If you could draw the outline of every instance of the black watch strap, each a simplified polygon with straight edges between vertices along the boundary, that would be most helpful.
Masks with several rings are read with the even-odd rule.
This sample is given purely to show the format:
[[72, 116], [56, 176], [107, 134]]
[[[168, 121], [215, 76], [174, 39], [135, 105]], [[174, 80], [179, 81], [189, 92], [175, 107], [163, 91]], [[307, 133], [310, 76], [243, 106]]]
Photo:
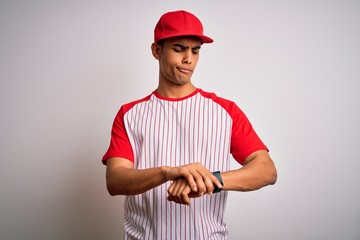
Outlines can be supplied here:
[[[214, 174], [213, 175], [217, 177], [217, 178], [223, 187], [223, 183], [220, 171], [216, 171], [212, 173]], [[215, 188], [213, 191], [213, 193], [217, 193], [221, 191], [222, 189], [223, 188], [218, 188], [216, 185]]]

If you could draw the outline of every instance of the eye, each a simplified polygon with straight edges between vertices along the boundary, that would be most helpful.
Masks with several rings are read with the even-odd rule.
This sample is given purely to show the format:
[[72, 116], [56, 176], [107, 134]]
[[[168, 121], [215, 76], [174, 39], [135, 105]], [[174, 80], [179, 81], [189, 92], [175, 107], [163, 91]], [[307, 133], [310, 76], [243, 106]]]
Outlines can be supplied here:
[[196, 48], [198, 49], [192, 49], [192, 53], [195, 54], [199, 54], [200, 49]]
[[175, 52], [181, 52], [185, 50], [185, 48], [180, 46], [176, 46], [173, 48]]

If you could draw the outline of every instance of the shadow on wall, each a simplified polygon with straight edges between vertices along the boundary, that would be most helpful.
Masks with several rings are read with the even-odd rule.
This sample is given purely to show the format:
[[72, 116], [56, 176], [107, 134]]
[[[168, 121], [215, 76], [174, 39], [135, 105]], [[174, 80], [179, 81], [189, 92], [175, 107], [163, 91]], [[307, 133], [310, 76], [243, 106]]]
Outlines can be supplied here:
[[[9, 199], [9, 208], [4, 210], [4, 224], [1, 228], [0, 239], [27, 239], [31, 240], [44, 239], [61, 240], [66, 239], [70, 240], [87, 239], [121, 239], [123, 235], [123, 207], [124, 197], [120, 196], [116, 197], [111, 197], [106, 190], [105, 181], [105, 168], [97, 157], [96, 148], [89, 148], [86, 152], [83, 147], [82, 149], [56, 157], [52, 156], [48, 156], [41, 159], [51, 159], [48, 163], [44, 163], [41, 169], [36, 172], [31, 179], [28, 179], [27, 192], [11, 196], [14, 200]], [[51, 173], [46, 169], [53, 168]]]
[[123, 235], [123, 206], [124, 196], [111, 197], [106, 190], [105, 179], [105, 167], [100, 161], [101, 158], [94, 159], [95, 153], [81, 153], [71, 159], [78, 164], [72, 164], [71, 174], [66, 182], [67, 186], [67, 191], [63, 201], [58, 201], [63, 211], [59, 211], [59, 225], [62, 226], [62, 230], [58, 231], [65, 235], [61, 239], [120, 239]]

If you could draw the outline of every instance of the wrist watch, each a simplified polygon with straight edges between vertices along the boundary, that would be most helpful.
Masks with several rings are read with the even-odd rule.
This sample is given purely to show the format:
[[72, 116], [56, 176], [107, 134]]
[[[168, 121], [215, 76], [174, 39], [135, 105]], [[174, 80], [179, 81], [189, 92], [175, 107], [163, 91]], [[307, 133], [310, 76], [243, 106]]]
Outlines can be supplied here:
[[[217, 177], [217, 178], [223, 187], [223, 183], [220, 171], [216, 171], [212, 173], [214, 174], [213, 175]], [[215, 188], [213, 191], [213, 193], [217, 193], [221, 191], [222, 189], [223, 188], [218, 188], [216, 185]]]

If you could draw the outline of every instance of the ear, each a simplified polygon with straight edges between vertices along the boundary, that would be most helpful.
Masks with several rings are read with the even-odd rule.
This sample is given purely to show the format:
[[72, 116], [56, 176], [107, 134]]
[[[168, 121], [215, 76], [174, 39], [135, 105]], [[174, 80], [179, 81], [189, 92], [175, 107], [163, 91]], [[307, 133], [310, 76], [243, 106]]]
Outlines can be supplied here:
[[151, 50], [153, 55], [155, 59], [159, 60], [160, 58], [160, 56], [161, 46], [155, 43], [154, 42], [151, 46]]

